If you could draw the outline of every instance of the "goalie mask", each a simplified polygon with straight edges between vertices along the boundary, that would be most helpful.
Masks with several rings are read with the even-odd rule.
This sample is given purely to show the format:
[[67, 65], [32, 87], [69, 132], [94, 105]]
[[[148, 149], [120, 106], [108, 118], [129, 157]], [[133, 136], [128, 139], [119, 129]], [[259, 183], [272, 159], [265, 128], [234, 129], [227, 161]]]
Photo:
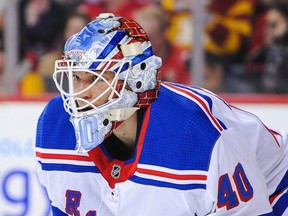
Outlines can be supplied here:
[[71, 115], [70, 119], [75, 130], [77, 145], [76, 147], [79, 151], [84, 150], [88, 151], [100, 144], [110, 135], [112, 130], [117, 127], [120, 123], [130, 117], [137, 109], [149, 106], [153, 100], [157, 98], [159, 89], [160, 81], [159, 69], [161, 65], [161, 59], [154, 55], [148, 36], [139, 24], [132, 20], [120, 17], [116, 17], [112, 14], [100, 14], [95, 20], [89, 23], [78, 33], [70, 37], [65, 44], [63, 58], [55, 62], [55, 71], [53, 75], [54, 82], [61, 93], [65, 110]]

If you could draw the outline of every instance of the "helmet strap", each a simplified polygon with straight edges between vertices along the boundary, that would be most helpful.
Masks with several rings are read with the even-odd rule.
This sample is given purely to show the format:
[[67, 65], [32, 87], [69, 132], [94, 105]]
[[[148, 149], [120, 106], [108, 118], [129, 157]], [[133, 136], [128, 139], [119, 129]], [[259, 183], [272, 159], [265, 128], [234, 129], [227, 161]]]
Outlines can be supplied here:
[[109, 110], [108, 113], [108, 117], [109, 121], [115, 122], [114, 121], [118, 122], [119, 121], [123, 121], [127, 119], [139, 109], [141, 108], [138, 107], [131, 107], [133, 108], [117, 109]]

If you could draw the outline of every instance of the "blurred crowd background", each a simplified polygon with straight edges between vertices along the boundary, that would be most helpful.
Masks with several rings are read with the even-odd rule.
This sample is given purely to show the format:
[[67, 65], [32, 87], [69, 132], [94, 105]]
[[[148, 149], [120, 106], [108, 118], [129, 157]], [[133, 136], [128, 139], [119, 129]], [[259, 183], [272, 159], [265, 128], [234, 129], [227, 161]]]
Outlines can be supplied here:
[[[142, 25], [149, 35], [155, 54], [161, 57], [163, 61], [162, 72], [162, 80], [192, 85], [194, 84], [193, 76], [198, 73], [203, 77], [202, 86], [216, 93], [271, 93], [284, 94], [288, 93], [288, 0], [201, 0], [201, 7], [196, 12], [201, 13], [200, 22], [195, 22], [196, 16], [194, 5], [197, 0], [57, 0], [1, 0], [0, 7], [0, 94], [38, 95], [57, 92], [52, 79], [52, 75], [54, 71], [54, 61], [61, 57], [65, 40], [73, 34], [77, 32], [88, 22], [96, 17], [99, 13], [108, 12], [134, 19]], [[194, 59], [193, 50], [196, 39], [201, 43], [203, 58], [198, 62]], [[16, 52], [14, 57], [16, 64], [12, 71], [7, 69], [11, 58], [11, 51], [9, 56], [7, 44], [11, 47], [16, 44]], [[15, 33], [17, 37], [10, 37], [5, 32], [9, 24], [16, 21], [17, 28]], [[12, 91], [8, 89], [12, 77], [17, 86]], [[201, 71], [195, 71], [195, 64], [202, 64]], [[200, 38], [195, 38], [195, 31], [201, 29]], [[11, 10], [13, 10], [15, 19], [11, 18]]]

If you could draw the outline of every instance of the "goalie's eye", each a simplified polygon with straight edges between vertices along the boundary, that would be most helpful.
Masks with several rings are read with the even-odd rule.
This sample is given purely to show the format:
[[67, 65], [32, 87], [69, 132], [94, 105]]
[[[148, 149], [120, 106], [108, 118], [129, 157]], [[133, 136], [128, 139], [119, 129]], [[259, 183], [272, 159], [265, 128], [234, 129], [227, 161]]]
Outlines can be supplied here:
[[93, 83], [96, 79], [98, 83], [99, 82], [103, 81], [104, 78], [100, 76], [94, 75], [96, 76], [92, 76], [90, 79], [90, 83]]
[[75, 74], [73, 74], [73, 80], [76, 81], [81, 81], [81, 80], [80, 76], [79, 76]]
[[[94, 81], [99, 77], [95, 75], [94, 77], [93, 75], [92, 79], [91, 77], [92, 81]], [[103, 79], [99, 78], [99, 82], [100, 81]]]

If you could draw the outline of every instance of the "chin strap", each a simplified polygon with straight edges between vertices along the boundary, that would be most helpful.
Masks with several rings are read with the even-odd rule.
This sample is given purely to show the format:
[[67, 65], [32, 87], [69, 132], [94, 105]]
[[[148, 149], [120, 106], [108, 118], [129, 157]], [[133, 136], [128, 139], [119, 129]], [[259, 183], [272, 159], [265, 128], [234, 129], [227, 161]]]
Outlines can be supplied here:
[[119, 121], [123, 121], [127, 119], [139, 109], [141, 108], [137, 107], [133, 107], [131, 108], [121, 109], [117, 109], [109, 110], [108, 113], [108, 117], [109, 121], [115, 122], [114, 121], [118, 122]]

